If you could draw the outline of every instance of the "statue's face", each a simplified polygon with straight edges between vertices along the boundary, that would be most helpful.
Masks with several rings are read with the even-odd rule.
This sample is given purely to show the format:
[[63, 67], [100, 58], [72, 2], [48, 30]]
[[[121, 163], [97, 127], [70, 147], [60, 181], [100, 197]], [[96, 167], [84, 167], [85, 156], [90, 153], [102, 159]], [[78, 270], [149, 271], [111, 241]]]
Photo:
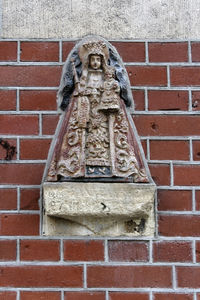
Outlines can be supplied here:
[[101, 65], [101, 56], [99, 55], [91, 55], [90, 58], [90, 67], [95, 70], [96, 70], [100, 69]]

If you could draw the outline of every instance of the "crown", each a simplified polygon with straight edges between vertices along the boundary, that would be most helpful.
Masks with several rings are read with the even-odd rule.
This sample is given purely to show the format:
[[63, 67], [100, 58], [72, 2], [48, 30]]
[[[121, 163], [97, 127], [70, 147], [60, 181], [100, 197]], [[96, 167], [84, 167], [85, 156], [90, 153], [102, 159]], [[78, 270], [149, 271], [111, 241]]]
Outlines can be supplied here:
[[79, 54], [81, 59], [82, 60], [89, 56], [91, 54], [95, 54], [105, 56], [106, 60], [108, 59], [108, 50], [107, 46], [105, 42], [101, 40], [96, 40], [90, 39], [92, 40], [88, 40], [83, 44], [82, 44], [79, 50]]

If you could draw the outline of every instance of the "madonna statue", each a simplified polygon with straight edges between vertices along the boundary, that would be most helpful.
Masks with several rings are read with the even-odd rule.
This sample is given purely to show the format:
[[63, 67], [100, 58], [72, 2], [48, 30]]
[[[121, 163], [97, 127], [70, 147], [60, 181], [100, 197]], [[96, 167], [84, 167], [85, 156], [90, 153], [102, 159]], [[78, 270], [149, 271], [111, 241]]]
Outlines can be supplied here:
[[70, 54], [64, 66], [58, 97], [60, 100], [60, 107], [64, 111], [64, 115], [54, 143], [50, 166], [48, 172], [47, 181], [99, 181], [110, 182], [108, 181], [148, 182], [148, 179], [135, 135], [133, 122], [128, 111], [131, 104], [132, 99], [128, 77], [122, 62], [119, 56], [114, 48], [102, 38], [94, 36], [87, 37], [77, 44]]

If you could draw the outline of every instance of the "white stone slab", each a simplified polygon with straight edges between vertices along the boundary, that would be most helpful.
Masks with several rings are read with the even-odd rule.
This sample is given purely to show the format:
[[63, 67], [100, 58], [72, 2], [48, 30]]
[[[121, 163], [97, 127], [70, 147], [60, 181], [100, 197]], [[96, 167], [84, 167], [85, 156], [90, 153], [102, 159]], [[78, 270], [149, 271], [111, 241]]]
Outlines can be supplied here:
[[101, 35], [108, 39], [142, 39], [146, 38], [151, 39], [195, 39], [200, 38], [200, 20], [199, 16], [200, 6], [200, 0], [138, 0], [103, 0], [99, 1], [93, 0], [88, 1], [84, 0], [57, 1], [53, 0], [34, 0], [30, 1], [24, 0], [2, 0], [2, 38], [79, 38], [89, 34], [94, 34]]
[[155, 227], [154, 216], [154, 202], [155, 186], [152, 184], [114, 183], [94, 183], [72, 182], [66, 182], [62, 183], [44, 183], [43, 188], [44, 214], [44, 223], [43, 230], [45, 235], [55, 235], [59, 234], [66, 235], [109, 235], [113, 236], [124, 235], [136, 236], [141, 235], [153, 236]]

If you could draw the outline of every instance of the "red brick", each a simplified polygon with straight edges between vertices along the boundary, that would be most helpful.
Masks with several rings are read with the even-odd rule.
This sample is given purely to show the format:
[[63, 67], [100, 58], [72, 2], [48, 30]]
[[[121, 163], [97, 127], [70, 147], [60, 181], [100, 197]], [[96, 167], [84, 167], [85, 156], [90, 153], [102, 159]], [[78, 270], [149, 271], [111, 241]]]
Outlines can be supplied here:
[[110, 292], [109, 294], [110, 300], [123, 300], [121, 299], [126, 300], [149, 300], [149, 296], [148, 294], [131, 292]]
[[194, 42], [192, 43], [191, 43], [192, 59], [193, 62], [200, 62], [200, 43], [198, 42]]
[[[16, 158], [16, 146], [17, 142], [16, 139], [9, 139], [5, 138], [7, 139], [2, 139], [2, 144], [0, 146], [0, 160], [6, 160], [4, 159], [10, 160], [15, 160]], [[11, 158], [9, 153], [10, 153], [12, 152], [8, 151], [8, 154], [10, 158], [8, 159], [7, 156], [7, 149], [10, 149], [6, 147], [8, 146], [13, 147], [14, 147], [13, 150], [13, 157], [11, 154]], [[2, 146], [4, 145], [5, 147]]]
[[200, 262], [200, 241], [196, 241], [196, 261], [199, 262]]
[[151, 174], [151, 175], [153, 179], [157, 185], [169, 185], [170, 183], [170, 168], [168, 164], [150, 164], [149, 166]]
[[198, 215], [179, 215], [167, 216], [162, 215], [159, 219], [159, 231], [160, 235], [165, 236], [199, 236], [200, 234], [200, 216]]
[[58, 42], [21, 42], [20, 47], [21, 52], [20, 57], [21, 61], [34, 61], [43, 62], [41, 61], [47, 62], [58, 61], [59, 59], [59, 46]]
[[68, 300], [81, 300], [79, 299], [84, 300], [105, 300], [105, 293], [103, 292], [66, 292], [65, 294], [65, 298], [63, 299]]
[[3, 300], [16, 300], [16, 292], [0, 292], [0, 299]]
[[200, 84], [200, 78], [198, 74], [200, 73], [200, 67], [196, 66], [194, 67], [171, 67], [170, 70], [171, 85], [174, 86], [199, 86]]
[[193, 141], [193, 160], [198, 161], [200, 160], [200, 141]]
[[0, 90], [0, 110], [4, 111], [15, 110], [16, 110], [16, 91], [14, 90]]
[[148, 92], [148, 109], [157, 111], [158, 110], [188, 110], [188, 93], [187, 91], [169, 90], [151, 90], [149, 91]]
[[92, 240], [84, 241], [74, 240], [64, 241], [64, 260], [75, 261], [99, 261], [104, 260], [104, 246], [102, 241]]
[[181, 166], [175, 165], [174, 168], [174, 185], [182, 185], [187, 186], [194, 185], [199, 186], [200, 184], [200, 175], [199, 177], [200, 171], [200, 166], [198, 165], [184, 165], [186, 166], [179, 165]]
[[70, 287], [82, 287], [83, 283], [82, 282], [82, 267], [78, 266], [36, 266], [29, 265], [25, 266], [14, 266], [0, 267], [0, 271], [1, 287], [29, 287], [31, 288], [36, 287], [64, 287], [62, 288]]
[[167, 78], [166, 67], [150, 66], [127, 66], [126, 68], [128, 73], [131, 85], [138, 86], [166, 86], [167, 84]]
[[136, 262], [141, 261], [148, 261], [149, 257], [148, 250], [148, 243], [144, 242], [130, 241], [109, 241], [108, 248], [109, 261], [127, 261], [132, 262], [132, 261]]
[[17, 59], [17, 42], [11, 42], [5, 41], [1, 41], [0, 44], [0, 61], [16, 61]]
[[20, 300], [51, 300], [60, 300], [61, 298], [60, 292], [37, 292], [21, 291], [20, 296]]
[[155, 293], [154, 296], [154, 300], [193, 300], [193, 295], [191, 294], [183, 294], [177, 293], [179, 294], [171, 293]]
[[0, 115], [0, 134], [13, 134], [20, 135], [34, 135], [38, 134], [39, 126], [38, 116], [34, 115]]
[[16, 236], [20, 235], [25, 236], [34, 235], [38, 235], [39, 233], [39, 215], [35, 215], [27, 214], [29, 215], [21, 214], [2, 214], [0, 217], [0, 222], [1, 226], [0, 229], [0, 233], [1, 235], [5, 235], [12, 236], [12, 235]]
[[165, 241], [163, 242], [154, 242], [153, 247], [153, 252], [154, 262], [192, 262], [192, 247], [191, 242], [179, 241]]
[[60, 84], [59, 83], [61, 72], [61, 66], [0, 66], [0, 75], [1, 73], [0, 81], [0, 85], [3, 86], [17, 86], [21, 87], [26, 86], [36, 86], [40, 87], [43, 86], [48, 87], [54, 86], [52, 87], [56, 87]]
[[200, 92], [198, 91], [192, 91], [192, 110], [195, 111], [199, 111], [200, 109]]
[[200, 294], [197, 294], [197, 300], [200, 300]]
[[1, 173], [0, 182], [2, 184], [13, 184], [32, 185], [37, 185], [41, 184], [42, 175], [43, 175], [44, 164], [4, 164], [0, 165], [0, 175]]
[[199, 135], [200, 129], [200, 117], [198, 116], [191, 116], [165, 115], [160, 116], [158, 115], [135, 115], [134, 117], [134, 121], [138, 131], [139, 135], [144, 136], [184, 136]]
[[20, 200], [20, 209], [23, 210], [38, 210], [39, 208], [39, 202], [38, 204], [40, 197], [40, 191], [41, 190], [33, 188], [35, 189], [21, 189]]
[[200, 191], [198, 191], [200, 190], [196, 191], [196, 210], [200, 210]]
[[138, 287], [136, 288], [143, 287], [162, 287], [168, 288], [172, 286], [172, 272], [170, 267], [150, 266], [88, 266], [88, 272], [87, 276], [88, 280], [88, 287], [112, 287], [125, 288]]
[[139, 111], [144, 110], [145, 110], [145, 97], [144, 90], [132, 90], [133, 98], [135, 106], [135, 110]]
[[187, 141], [161, 140], [154, 140], [150, 141], [150, 159], [153, 160], [189, 160], [189, 142]]
[[177, 267], [177, 286], [180, 287], [196, 288], [200, 288], [200, 279], [199, 281], [200, 275], [200, 267], [190, 267], [186, 266], [188, 267]]
[[13, 210], [17, 208], [17, 193], [16, 189], [0, 189], [0, 210]]
[[60, 246], [58, 241], [54, 240], [21, 240], [20, 247], [20, 259], [23, 261], [58, 261], [60, 258], [59, 250]]
[[59, 116], [57, 115], [44, 115], [42, 119], [42, 126], [43, 134], [46, 135], [50, 135], [54, 134], [59, 118]]
[[162, 211], [187, 211], [192, 210], [192, 192], [188, 190], [158, 190], [158, 194], [157, 192], [158, 198], [158, 209]]
[[56, 91], [42, 90], [24, 90], [20, 91], [20, 109], [23, 110], [31, 110], [35, 111], [39, 110], [55, 110], [57, 109], [56, 102]]
[[16, 260], [16, 241], [14, 240], [0, 240], [0, 260], [3, 261], [7, 261]]
[[171, 43], [167, 42], [161, 43], [156, 42], [152, 43], [149, 43], [148, 48], [149, 46], [149, 61], [152, 62], [187, 62], [188, 60], [188, 45], [186, 42], [182, 43], [170, 42]]
[[62, 60], [65, 61], [67, 58], [70, 52], [73, 48], [75, 46], [75, 42], [63, 42], [62, 47], [62, 54], [63, 52], [62, 56]]
[[51, 143], [51, 139], [22, 139], [20, 142], [20, 159], [29, 159], [33, 160], [42, 159], [47, 159], [47, 157], [49, 149]]
[[112, 42], [112, 44], [117, 50], [119, 54], [124, 62], [144, 62], [145, 60], [145, 43], [141, 42]]

